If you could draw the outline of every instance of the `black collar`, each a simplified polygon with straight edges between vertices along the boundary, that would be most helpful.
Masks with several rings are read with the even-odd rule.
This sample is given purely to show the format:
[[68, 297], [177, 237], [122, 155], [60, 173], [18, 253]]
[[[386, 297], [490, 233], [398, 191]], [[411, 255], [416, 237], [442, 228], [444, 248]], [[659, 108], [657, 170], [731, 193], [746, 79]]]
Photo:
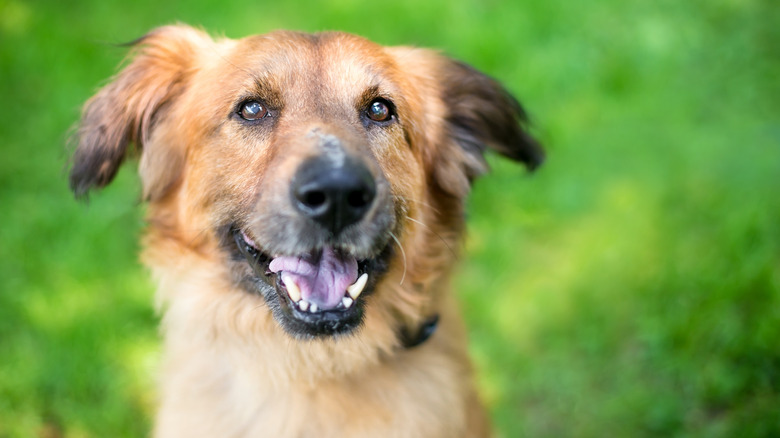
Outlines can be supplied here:
[[416, 331], [411, 331], [408, 326], [401, 329], [400, 338], [403, 348], [410, 349], [416, 347], [428, 340], [432, 336], [436, 329], [439, 321], [439, 315], [437, 314], [424, 321]]

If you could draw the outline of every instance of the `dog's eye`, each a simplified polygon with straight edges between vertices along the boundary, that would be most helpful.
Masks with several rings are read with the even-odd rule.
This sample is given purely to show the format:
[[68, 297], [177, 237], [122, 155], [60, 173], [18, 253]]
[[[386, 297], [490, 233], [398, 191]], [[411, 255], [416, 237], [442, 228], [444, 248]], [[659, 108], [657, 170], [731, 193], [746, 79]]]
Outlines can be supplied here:
[[390, 103], [383, 99], [377, 99], [372, 101], [367, 110], [367, 116], [372, 120], [378, 122], [384, 122], [389, 120], [393, 117], [393, 112]]
[[242, 104], [239, 113], [240, 117], [244, 119], [249, 121], [253, 121], [261, 119], [268, 116], [269, 112], [268, 112], [267, 108], [260, 103], [256, 101], [249, 101]]

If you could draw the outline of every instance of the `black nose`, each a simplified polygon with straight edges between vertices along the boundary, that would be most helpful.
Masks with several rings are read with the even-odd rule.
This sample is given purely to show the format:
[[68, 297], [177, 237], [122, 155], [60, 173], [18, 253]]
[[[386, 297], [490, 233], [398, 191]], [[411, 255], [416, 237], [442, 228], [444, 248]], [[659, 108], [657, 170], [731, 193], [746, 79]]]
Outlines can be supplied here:
[[292, 190], [293, 203], [302, 214], [314, 220], [335, 235], [348, 226], [360, 221], [370, 209], [376, 194], [376, 187], [373, 177], [366, 166], [354, 160], [347, 159], [342, 163], [335, 163], [330, 160], [318, 157], [308, 160], [301, 165], [293, 179]]

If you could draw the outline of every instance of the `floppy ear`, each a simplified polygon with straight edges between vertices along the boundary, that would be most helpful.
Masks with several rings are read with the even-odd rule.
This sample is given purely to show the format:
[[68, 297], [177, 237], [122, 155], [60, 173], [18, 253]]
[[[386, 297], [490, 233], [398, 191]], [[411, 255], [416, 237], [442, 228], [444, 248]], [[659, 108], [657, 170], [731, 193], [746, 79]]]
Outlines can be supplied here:
[[449, 66], [442, 74], [444, 93], [442, 97], [448, 114], [446, 118], [454, 140], [469, 153], [481, 155], [487, 146], [509, 159], [524, 163], [531, 170], [535, 169], [544, 161], [544, 153], [538, 142], [527, 132], [528, 116], [520, 104], [501, 84], [464, 63], [451, 60]]
[[434, 70], [429, 77], [437, 84], [432, 88], [437, 90], [440, 107], [430, 111], [436, 115], [431, 124], [437, 138], [430, 139], [426, 156], [428, 169], [435, 182], [445, 192], [461, 198], [467, 194], [474, 179], [489, 170], [483, 154], [489, 148], [510, 159], [524, 163], [529, 170], [535, 170], [544, 160], [544, 152], [541, 146], [528, 132], [528, 116], [517, 100], [497, 81], [465, 64], [437, 54], [427, 53], [427, 68]]
[[132, 44], [136, 47], [127, 66], [85, 104], [80, 123], [75, 135], [77, 143], [70, 174], [70, 186], [76, 197], [84, 197], [90, 189], [103, 187], [111, 182], [128, 152], [129, 144], [134, 144], [137, 150], [142, 152], [140, 171], [144, 178], [144, 195], [147, 199], [161, 196], [167, 188], [177, 180], [184, 160], [183, 151], [176, 151], [167, 145], [156, 145], [146, 148], [155, 124], [162, 117], [167, 103], [175, 99], [183, 90], [193, 66], [197, 46], [210, 38], [201, 32], [187, 26], [167, 26], [156, 29]]

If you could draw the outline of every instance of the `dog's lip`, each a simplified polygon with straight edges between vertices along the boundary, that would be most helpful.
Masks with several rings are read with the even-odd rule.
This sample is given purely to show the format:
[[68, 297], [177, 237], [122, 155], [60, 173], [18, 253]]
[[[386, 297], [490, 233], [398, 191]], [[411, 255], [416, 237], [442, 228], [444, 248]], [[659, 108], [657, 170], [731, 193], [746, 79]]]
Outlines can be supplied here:
[[[232, 226], [234, 238], [239, 250], [248, 260], [257, 274], [263, 274], [266, 283], [273, 287], [285, 314], [307, 323], [325, 321], [332, 324], [339, 319], [349, 320], [359, 316], [365, 296], [370, 292], [369, 277], [372, 272], [370, 259], [358, 260], [341, 250], [335, 250], [329, 247], [298, 256], [287, 256], [279, 254], [271, 255], [265, 252], [248, 230]], [[313, 264], [320, 263], [316, 260], [322, 257], [324, 252], [329, 252], [329, 257], [351, 259], [356, 266], [348, 284], [340, 291], [328, 291], [332, 294], [342, 292], [342, 296], [332, 297], [331, 301], [326, 303], [312, 299], [308, 300], [304, 299], [301, 288], [310, 286], [301, 284], [303, 275], [288, 266], [293, 260], [303, 264], [308, 264], [308, 269]]]
[[253, 259], [259, 267], [264, 268], [262, 273], [269, 277], [272, 273], [268, 266], [273, 258], [273, 257], [262, 251], [257, 245], [253, 239], [248, 236], [246, 232], [235, 227], [231, 227], [231, 234], [232, 234], [239, 251], [248, 259]]

